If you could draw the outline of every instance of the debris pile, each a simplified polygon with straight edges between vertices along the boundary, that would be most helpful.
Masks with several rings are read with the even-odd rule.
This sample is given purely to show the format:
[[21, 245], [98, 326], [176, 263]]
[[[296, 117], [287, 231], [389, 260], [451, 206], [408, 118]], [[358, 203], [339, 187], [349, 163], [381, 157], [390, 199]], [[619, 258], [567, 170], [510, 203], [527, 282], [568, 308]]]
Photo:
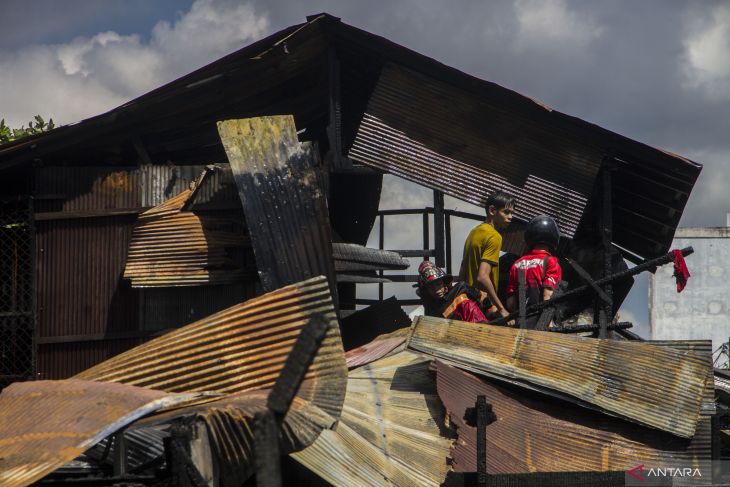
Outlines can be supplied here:
[[[616, 316], [637, 274], [671, 262], [680, 265], [693, 248], [669, 252], [670, 242], [701, 166], [561, 113], [504, 88], [471, 77], [323, 14], [276, 34], [102, 116], [0, 149], [0, 166], [21, 182], [27, 168], [43, 194], [25, 224], [12, 223], [3, 235], [29, 235], [38, 221], [38, 253], [12, 268], [11, 289], [18, 316], [36, 318], [35, 298], [14, 299], [21, 283], [31, 297], [37, 271], [41, 334], [28, 324], [7, 329], [3, 307], [0, 324], [15, 357], [30, 356], [11, 380], [33, 378], [38, 345], [46, 374], [64, 379], [14, 382], [0, 392], [0, 485], [263, 486], [619, 485], [638, 464], [707, 470], [713, 457], [715, 388], [722, 403], [730, 394], [730, 377], [712, 370], [711, 341], [644, 341]], [[431, 259], [452, 274], [451, 218], [484, 218], [444, 207], [444, 194], [482, 205], [493, 190], [507, 190], [516, 197], [515, 222], [504, 234], [505, 263], [522, 252], [526, 222], [547, 213], [559, 228], [555, 252], [568, 282], [550, 298], [504, 316], [473, 323], [406, 314], [404, 307], [422, 302], [383, 296], [383, 282], [416, 282], [417, 276], [393, 273], [408, 270], [411, 257]], [[386, 250], [384, 216], [414, 215], [414, 210], [378, 210], [383, 172], [399, 176], [434, 190], [434, 206], [416, 211], [422, 218], [422, 249]], [[378, 299], [359, 298], [355, 284], [379, 285]], [[130, 168], [112, 168], [131, 146], [139, 164]], [[98, 168], [68, 168], [93, 154], [104, 160]], [[379, 249], [365, 246], [379, 216]], [[83, 358], [59, 371], [71, 356]], [[77, 279], [67, 286], [67, 267]], [[76, 265], [79, 253], [92, 257]]]

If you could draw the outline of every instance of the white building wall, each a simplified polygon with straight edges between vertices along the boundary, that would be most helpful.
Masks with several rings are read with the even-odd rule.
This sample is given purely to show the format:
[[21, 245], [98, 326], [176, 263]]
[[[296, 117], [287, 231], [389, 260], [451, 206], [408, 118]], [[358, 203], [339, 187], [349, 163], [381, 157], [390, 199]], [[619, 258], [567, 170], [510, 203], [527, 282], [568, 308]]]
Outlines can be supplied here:
[[656, 339], [713, 339], [713, 351], [729, 340], [730, 334], [730, 227], [718, 228], [682, 228], [677, 230], [672, 248], [694, 247], [694, 253], [685, 259], [691, 275], [684, 292], [677, 293], [675, 280], [673, 276], [673, 266], [669, 264], [659, 268], [655, 274], [651, 276], [649, 290], [650, 322], [651, 338]]

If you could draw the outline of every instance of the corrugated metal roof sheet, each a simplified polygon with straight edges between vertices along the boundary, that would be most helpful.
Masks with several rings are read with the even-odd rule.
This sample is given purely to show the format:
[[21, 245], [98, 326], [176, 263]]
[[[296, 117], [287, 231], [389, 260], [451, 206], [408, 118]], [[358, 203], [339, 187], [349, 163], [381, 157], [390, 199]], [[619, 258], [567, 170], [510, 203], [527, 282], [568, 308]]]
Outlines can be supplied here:
[[333, 485], [355, 485], [440, 486], [449, 470], [448, 457], [452, 440], [443, 435], [445, 412], [436, 392], [434, 380], [429, 370], [430, 358], [405, 351], [351, 371], [348, 378], [347, 393], [340, 422], [335, 430], [324, 432], [311, 446], [291, 456], [296, 460]]
[[498, 419], [486, 429], [487, 471], [491, 474], [545, 472], [599, 471], [627, 471], [642, 463], [648, 467], [706, 467], [711, 457], [710, 433], [710, 417], [705, 417], [699, 422], [694, 439], [687, 440], [632, 423], [537, 393], [505, 385], [493, 379], [484, 379], [437, 361], [438, 391], [457, 429], [458, 438], [452, 451], [454, 472], [476, 472], [476, 428], [466, 425], [463, 419], [466, 407], [474, 407], [477, 395], [485, 395]]
[[[245, 267], [242, 253], [252, 245], [247, 233], [245, 218], [238, 199], [234, 201], [238, 208], [230, 208], [219, 211], [206, 210], [203, 201], [209, 204], [216, 194], [215, 187], [227, 187], [234, 182], [229, 171], [214, 171], [211, 175], [206, 171], [206, 179], [199, 178], [197, 184], [206, 187], [202, 196], [195, 183], [175, 196], [140, 214], [135, 225], [124, 271], [124, 277], [131, 280], [132, 288], [214, 285], [256, 280], [255, 269]], [[335, 271], [342, 273], [337, 282], [371, 282], [376, 277], [356, 273], [384, 269], [406, 269], [409, 265], [408, 261], [395, 252], [368, 248], [364, 246], [350, 243], [332, 243]], [[193, 206], [202, 208], [201, 212], [186, 211], [192, 198], [199, 202]]]
[[255, 271], [243, 269], [241, 252], [243, 247], [251, 245], [245, 231], [245, 223], [241, 214], [225, 212], [207, 213], [201, 216], [193, 212], [181, 211], [193, 190], [187, 189], [163, 203], [140, 214], [133, 232], [123, 276], [131, 281], [132, 287], [187, 286], [227, 284], [255, 277]]
[[75, 378], [89, 380], [117, 382], [173, 392], [213, 391], [230, 394], [272, 387], [300, 331], [314, 314], [322, 314], [330, 321], [330, 328], [306, 376], [310, 386], [302, 386], [298, 394], [338, 418], [344, 394], [344, 383], [347, 372], [336, 316], [326, 280], [322, 276], [289, 286], [242, 303], [161, 336], [78, 374]]
[[[0, 416], [0, 447], [4, 436], [10, 437], [5, 443], [19, 443], [10, 436], [51, 428], [51, 438], [56, 430], [53, 409], [62, 406], [61, 422], [82, 419], [81, 425], [86, 428], [89, 421], [95, 437], [85, 433], [82, 444], [54, 453], [55, 444], [38, 444], [38, 438], [31, 436], [34, 458], [52, 458], [28, 473], [22, 466], [27, 460], [28, 451], [21, 447], [20, 454], [7, 467], [5, 475], [20, 478], [20, 485], [25, 485], [67, 462], [117, 429], [139, 418], [142, 414], [127, 417], [123, 400], [112, 410], [94, 398], [94, 390], [128, 392], [131, 402], [137, 390], [143, 398], [170, 398], [169, 392], [192, 393], [171, 398], [200, 399], [196, 404], [170, 410], [138, 422], [135, 426], [144, 427], [184, 416], [195, 416], [206, 422], [211, 442], [226, 473], [224, 485], [239, 485], [251, 471], [251, 420], [255, 412], [265, 407], [269, 389], [275, 383], [300, 332], [313, 315], [322, 315], [329, 321], [329, 329], [298, 391], [291, 409], [285, 418], [282, 436], [286, 452], [304, 447], [313, 441], [322, 428], [329, 427], [339, 418], [344, 398], [347, 370], [334, 309], [326, 279], [320, 276], [255, 298], [169, 333], [137, 347], [79, 374], [69, 384], [84, 384], [84, 389], [73, 395], [75, 401], [68, 406], [51, 400], [67, 387], [67, 382], [27, 382], [30, 392], [16, 400], [11, 394], [19, 388], [7, 388], [0, 396], [4, 409], [15, 413]], [[31, 387], [36, 384], [49, 384], [54, 393], [44, 404], [34, 400], [39, 393]], [[60, 433], [61, 438], [77, 438], [72, 429], [72, 434]], [[13, 421], [20, 414], [25, 414], [23, 423]], [[226, 395], [218, 399], [208, 391]], [[121, 416], [127, 418], [122, 425], [118, 421]], [[104, 382], [100, 384], [84, 382], [89, 380]], [[145, 409], [145, 415], [157, 409]]]
[[[149, 427], [147, 428], [128, 428], [123, 432], [126, 451], [127, 469], [132, 470], [149, 462], [164, 456], [164, 447], [163, 443], [164, 439], [170, 436], [166, 427]], [[112, 437], [108, 437], [95, 445], [90, 449], [85, 452], [86, 456], [95, 460], [100, 463], [104, 463], [108, 465], [113, 464], [114, 452], [117, 446]]]
[[263, 289], [268, 290], [319, 275], [326, 275], [334, 296], [336, 292], [335, 272], [332, 254], [332, 238], [324, 191], [319, 182], [313, 159], [314, 155], [311, 145], [299, 143], [294, 118], [290, 116], [262, 117], [218, 122], [218, 131], [230, 163], [245, 215]]
[[370, 363], [383, 357], [390, 353], [404, 343], [406, 339], [405, 333], [400, 336], [388, 336], [383, 338], [379, 337], [371, 342], [346, 352], [346, 361], [349, 369], [355, 368]]
[[483, 325], [421, 316], [414, 323], [407, 347], [437, 357], [461, 368], [530, 388], [615, 415], [686, 438], [693, 438], [699, 419], [704, 390], [708, 377], [706, 358], [693, 353], [661, 348], [638, 342], [573, 337], [553, 333]]
[[602, 154], [598, 151], [590, 158], [578, 151], [562, 153], [557, 158], [545, 144], [545, 140], [552, 138], [551, 145], [556, 146], [561, 136], [571, 139], [566, 145], [579, 143], [575, 135], [553, 132], [531, 118], [478, 98], [451, 85], [394, 64], [386, 64], [371, 98], [349, 155], [360, 162], [381, 169], [478, 205], [484, 206], [490, 193], [499, 188], [517, 196], [516, 216], [524, 220], [546, 213], [554, 216], [564, 234], [571, 237], [577, 228], [601, 164]]
[[70, 461], [100, 440], [137, 419], [159, 409], [195, 399], [200, 394], [172, 394], [123, 384], [103, 383], [75, 380], [59, 381], [37, 381], [15, 383], [4, 389], [0, 396], [0, 484], [9, 487], [29, 485]]

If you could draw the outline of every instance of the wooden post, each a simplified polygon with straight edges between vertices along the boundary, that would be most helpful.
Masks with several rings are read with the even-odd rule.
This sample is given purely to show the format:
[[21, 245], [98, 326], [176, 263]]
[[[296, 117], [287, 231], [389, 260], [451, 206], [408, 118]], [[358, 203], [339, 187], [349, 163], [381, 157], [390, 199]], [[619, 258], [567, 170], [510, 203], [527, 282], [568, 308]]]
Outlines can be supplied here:
[[477, 485], [480, 487], [487, 487], [486, 434], [486, 427], [488, 423], [488, 418], [486, 398], [484, 395], [479, 395], [476, 402], [477, 424]]
[[441, 191], [434, 190], [434, 246], [436, 254], [435, 257], [435, 264], [439, 267], [444, 268], [445, 266], [444, 231], [444, 195]]
[[[601, 178], [602, 202], [601, 206], [600, 227], [602, 235], [604, 258], [604, 268], [603, 277], [605, 278], [611, 275], [612, 271], [612, 255], [611, 251], [612, 245], [612, 188], [611, 173], [613, 170], [613, 158], [609, 157], [605, 157], [602, 165]], [[608, 325], [613, 316], [613, 306], [612, 301], [613, 287], [611, 282], [607, 282], [604, 286], [604, 291], [608, 299], [600, 301], [596, 300], [597, 305], [600, 306], [599, 311], [599, 338], [608, 338]]]

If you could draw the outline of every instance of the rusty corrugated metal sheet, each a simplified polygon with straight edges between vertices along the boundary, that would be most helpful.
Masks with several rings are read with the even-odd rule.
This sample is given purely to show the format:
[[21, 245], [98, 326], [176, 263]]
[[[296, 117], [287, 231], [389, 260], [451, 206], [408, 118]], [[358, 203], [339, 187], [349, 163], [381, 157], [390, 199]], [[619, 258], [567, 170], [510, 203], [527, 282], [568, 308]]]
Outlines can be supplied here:
[[37, 281], [37, 307], [39, 337], [77, 336], [137, 329], [137, 295], [120, 280], [134, 223], [135, 216], [115, 216], [101, 219], [40, 221], [36, 223]]
[[[223, 471], [222, 485], [240, 485], [251, 471], [251, 420], [255, 412], [265, 407], [269, 388], [275, 383], [300, 331], [315, 314], [324, 316], [329, 322], [329, 329], [298, 391], [282, 432], [285, 453], [305, 446], [313, 441], [322, 428], [330, 427], [339, 418], [345, 394], [347, 371], [334, 309], [326, 279], [320, 276], [255, 298], [146, 343], [77, 375], [71, 384], [92, 384], [75, 396], [77, 407], [69, 407], [64, 410], [75, 418], [86, 418], [88, 410], [106, 411], [96, 398], [94, 390], [140, 391], [141, 395], [168, 398], [168, 392], [191, 393], [182, 395], [185, 399], [200, 398], [194, 404], [175, 408], [140, 421], [130, 427], [145, 427], [185, 416], [196, 417], [205, 421], [207, 434]], [[21, 474], [19, 485], [25, 485], [65, 463], [113, 432], [142, 416], [124, 417], [125, 412], [114, 409], [93, 422], [93, 431], [84, 430], [83, 443], [58, 453], [56, 444], [33, 444], [35, 457], [50, 460], [30, 474]], [[0, 446], [3, 432], [20, 435], [65, 423], [55, 421], [52, 409], [60, 405], [49, 400], [46, 405], [34, 402], [32, 392], [17, 400], [6, 400], [16, 410], [26, 411], [26, 421], [15, 428], [12, 422], [3, 423], [5, 416], [0, 416]], [[22, 464], [29, 452], [22, 446], [14, 462]], [[62, 391], [68, 382], [43, 382], [56, 390]], [[8, 475], [16, 476], [12, 463], [8, 468]], [[73, 431], [59, 436], [77, 438]], [[148, 407], [143, 414], [157, 411]], [[86, 381], [103, 382], [98, 385]]]
[[[163, 443], [164, 439], [170, 436], [169, 432], [166, 427], [161, 427], [136, 428], [129, 428], [124, 431], [124, 440], [126, 451], [127, 468], [131, 470], [163, 456], [164, 454], [164, 447]], [[86, 456], [106, 465], [113, 465], [116, 443], [112, 437], [108, 437], [95, 445], [90, 449], [85, 452]]]
[[189, 188], [206, 166], [197, 164], [193, 165], [147, 164], [140, 166], [135, 173], [139, 180], [141, 200], [139, 206], [146, 207], [153, 207], [163, 203], [167, 199]]
[[218, 131], [230, 163], [245, 215], [263, 289], [268, 290], [317, 275], [325, 275], [336, 298], [335, 272], [332, 254], [332, 240], [324, 189], [320, 186], [313, 161], [314, 154], [311, 145], [299, 144], [293, 116], [264, 117], [218, 122]]
[[[211, 201], [217, 194], [215, 188], [226, 187], [233, 183], [230, 171], [207, 171], [204, 178], [199, 178], [199, 184], [207, 190], [196, 191], [196, 186], [188, 189], [139, 215], [132, 237], [124, 273], [124, 277], [131, 280], [132, 287], [138, 288], [227, 284], [256, 279], [254, 266], [247, 268], [244, 264], [246, 249], [251, 248], [244, 216], [240, 208], [240, 201], [234, 201], [239, 208], [220, 211], [205, 211], [200, 214], [184, 209], [194, 207], [204, 208], [203, 202], [207, 203], [209, 209], [217, 203]], [[333, 243], [334, 266], [337, 272], [358, 272], [385, 269], [407, 269], [409, 262], [396, 253], [349, 243]], [[357, 281], [363, 280], [363, 276], [356, 276]], [[197, 203], [189, 205], [193, 197]], [[348, 279], [349, 275], [343, 274], [343, 280]]]
[[334, 431], [325, 431], [311, 446], [291, 456], [296, 460], [333, 485], [404, 486], [440, 486], [449, 470], [448, 459], [452, 439], [442, 435], [444, 429], [445, 411], [436, 393], [434, 380], [429, 370], [430, 358], [416, 353], [405, 351], [350, 371], [345, 402], [339, 424]]
[[183, 417], [194, 417], [205, 422], [207, 435], [220, 463], [222, 485], [239, 485], [250, 476], [252, 452], [251, 422], [254, 412], [264, 409], [269, 388], [275, 383], [300, 331], [314, 314], [322, 314], [330, 321], [330, 328], [299, 389], [291, 410], [285, 419], [282, 444], [286, 453], [302, 448], [314, 441], [321, 430], [330, 426], [339, 418], [345, 394], [347, 371], [336, 318], [326, 279], [320, 276], [258, 297], [153, 340], [78, 375], [85, 379], [120, 382], [177, 392], [214, 391], [229, 394], [220, 399], [159, 414], [138, 424], [143, 427]]
[[243, 247], [250, 244], [244, 230], [245, 224], [237, 213], [219, 212], [202, 217], [191, 211], [181, 211], [193, 190], [187, 189], [177, 195], [139, 215], [131, 240], [123, 277], [131, 280], [132, 287], [150, 287], [191, 286], [225, 284], [242, 281], [246, 276], [256, 277], [243, 268]]
[[136, 167], [44, 167], [34, 169], [35, 181], [35, 192], [37, 196], [36, 212], [78, 211], [82, 210], [116, 208], [136, 208], [140, 206], [141, 196], [141, 189], [139, 174]]
[[288, 286], [232, 307], [154, 339], [77, 375], [77, 379], [117, 382], [173, 392], [214, 391], [228, 394], [268, 388], [272, 386], [301, 329], [315, 313], [323, 313], [330, 322], [331, 326], [306, 376], [309, 385], [301, 387], [299, 395], [338, 418], [344, 392], [344, 382], [347, 372], [336, 318], [326, 280], [319, 277], [294, 285]]
[[87, 210], [110, 209], [131, 209], [156, 206], [176, 194], [188, 188], [190, 184], [205, 166], [144, 165], [140, 166], [44, 167], [34, 169], [36, 202], [36, 212], [65, 212]]
[[334, 486], [363, 487], [420, 487], [424, 485], [418, 477], [411, 476], [411, 472], [357, 433], [345, 423], [340, 422], [334, 430], [323, 430], [315, 442], [304, 450], [291, 454], [292, 458]]
[[29, 485], [70, 461], [100, 440], [142, 416], [149, 414], [159, 409], [195, 399], [199, 394], [172, 394], [121, 384], [93, 382], [78, 380], [60, 381], [37, 381], [11, 384], [0, 395], [0, 484], [6, 487], [12, 487]]
[[405, 333], [403, 336], [389, 336], [383, 338], [379, 337], [371, 342], [346, 352], [346, 359], [347, 365], [350, 369], [362, 366], [377, 360], [387, 355], [404, 343], [406, 339]]
[[554, 216], [564, 234], [572, 237], [578, 225], [600, 167], [602, 156], [601, 149], [583, 147], [587, 153], [574, 152], [558, 158], [543, 146], [549, 137], [556, 146], [560, 137], [569, 139], [566, 145], [585, 145], [574, 134], [551, 132], [532, 118], [489, 103], [451, 85], [393, 64], [386, 64], [371, 99], [350, 152], [351, 157], [365, 164], [384, 170], [481, 206], [495, 189], [503, 189], [517, 197], [516, 217], [526, 220], [544, 212]]
[[[118, 335], [131, 334], [140, 331], [139, 295], [121, 278], [136, 216], [132, 214], [80, 219], [67, 217], [66, 213], [114, 209], [137, 209], [168, 198], [170, 192], [187, 188], [191, 179], [202, 167], [147, 166], [136, 167], [44, 167], [35, 169], [36, 212], [55, 213], [55, 219], [36, 221], [38, 347], [38, 370], [41, 378], [66, 378], [137, 344], [141, 340]], [[198, 306], [194, 299], [189, 305]]]
[[482, 325], [422, 316], [413, 325], [408, 347], [444, 360], [466, 370], [504, 380], [610, 413], [685, 438], [693, 437], [699, 420], [703, 393], [708, 376], [706, 359], [694, 353], [672, 350], [638, 342], [572, 337], [552, 333]]
[[476, 472], [476, 428], [466, 425], [463, 418], [466, 408], [473, 408], [478, 395], [485, 395], [498, 420], [487, 426], [487, 472], [493, 474], [545, 472], [626, 471], [644, 463], [646, 467], [707, 468], [711, 459], [710, 418], [706, 415], [699, 423], [694, 438], [687, 440], [628, 422], [557, 399], [488, 379], [482, 379], [472, 374], [437, 361], [437, 379], [439, 395], [443, 401], [457, 430], [458, 437], [452, 451], [454, 472]]

